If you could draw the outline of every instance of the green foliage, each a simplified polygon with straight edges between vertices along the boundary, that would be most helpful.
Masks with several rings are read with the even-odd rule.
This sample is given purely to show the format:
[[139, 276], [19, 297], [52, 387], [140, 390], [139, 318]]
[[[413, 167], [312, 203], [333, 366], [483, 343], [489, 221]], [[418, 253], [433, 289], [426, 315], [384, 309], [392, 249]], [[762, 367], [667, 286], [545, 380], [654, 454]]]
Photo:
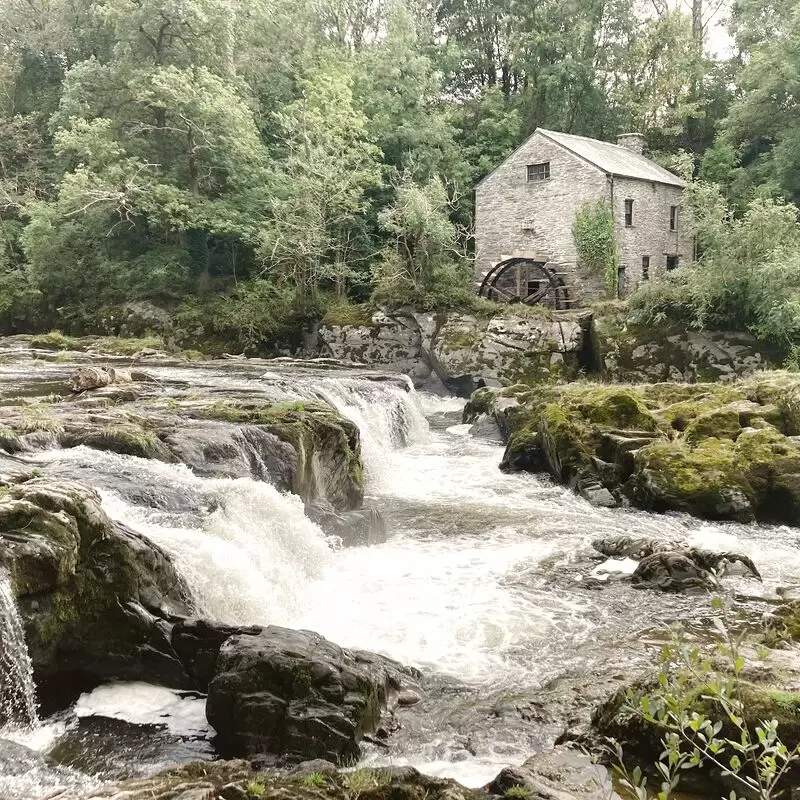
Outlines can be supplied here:
[[578, 257], [578, 267], [586, 273], [602, 276], [610, 296], [616, 296], [618, 289], [618, 271], [619, 259], [614, 232], [614, 223], [611, 207], [602, 199], [593, 207], [589, 204], [584, 204], [576, 214], [572, 228], [572, 233]]
[[640, 324], [660, 324], [669, 319], [701, 328], [732, 330], [748, 330], [761, 339], [788, 353], [800, 342], [800, 227], [797, 207], [779, 200], [757, 198], [749, 202], [741, 216], [734, 216], [723, 199], [718, 186], [697, 181], [687, 191], [686, 218], [700, 251], [699, 263], [695, 269], [678, 269], [657, 280], [643, 284], [629, 299], [630, 321]]
[[513, 800], [524, 800], [532, 795], [531, 789], [521, 785], [514, 785], [505, 790], [504, 796]]
[[344, 787], [348, 798], [355, 800], [362, 794], [368, 790], [387, 785], [391, 782], [391, 774], [385, 770], [365, 768], [360, 768], [344, 774]]
[[375, 273], [374, 300], [395, 305], [409, 304], [426, 309], [446, 308], [467, 303], [473, 295], [470, 266], [462, 259], [458, 260], [456, 231], [448, 216], [448, 199], [442, 183], [434, 180], [422, 187], [414, 182], [409, 173], [404, 173], [397, 182], [395, 202], [379, 215], [379, 225], [393, 240], [393, 244], [385, 249]]
[[[766, 715], [789, 703], [794, 714], [797, 697], [775, 692], [768, 701], [774, 705], [763, 709], [764, 716], [757, 716], [762, 709], [754, 709], [753, 688], [742, 677], [746, 662], [741, 649], [743, 634], [736, 638], [726, 622], [722, 600], [716, 599], [711, 603], [720, 614], [712, 619], [721, 637], [713, 654], [704, 654], [684, 637], [681, 629], [675, 629], [662, 651], [657, 688], [644, 694], [629, 691], [624, 710], [663, 733], [663, 751], [654, 766], [658, 785], [655, 796], [660, 800], [672, 798], [686, 769], [709, 768], [720, 771], [735, 788], [730, 791], [730, 800], [758, 799], [775, 800], [783, 795], [786, 775], [800, 759], [800, 746], [789, 747], [779, 738], [779, 720]], [[616, 742], [617, 763], [615, 767], [622, 786], [634, 800], [648, 800], [647, 779], [638, 767], [629, 772], [624, 764], [622, 748]]]
[[256, 779], [256, 780], [249, 781], [245, 787], [245, 791], [249, 800], [258, 800], [263, 797], [266, 793], [267, 788], [264, 782]]
[[328, 785], [328, 778], [324, 773], [318, 772], [312, 772], [305, 776], [304, 776], [301, 782], [304, 786], [311, 788], [323, 788]]
[[[4, 23], [0, 32], [0, 329], [89, 328], [99, 308], [145, 299], [176, 310], [188, 329], [208, 331], [217, 347], [260, 348], [293, 337], [327, 310], [329, 293], [339, 298], [415, 304], [431, 309], [470, 304], [474, 291], [469, 253], [473, 183], [501, 162], [537, 125], [609, 139], [625, 129], [646, 131], [650, 148], [670, 159], [683, 147], [699, 162], [702, 179], [719, 181], [738, 215], [750, 200], [800, 192], [797, 108], [791, 101], [798, 62], [798, 15], [789, 2], [775, 3], [767, 15], [754, 0], [739, 1], [731, 13], [742, 60], [709, 60], [686, 11], [660, 2], [654, 13], [640, 14], [631, 0], [521, 3], [444, 0], [431, 9], [412, 2], [372, 3], [254, 0], [245, 12], [227, 0], [78, 0], [50, 0], [43, 6], [0, 0]], [[771, 338], [792, 314], [784, 307], [768, 313], [762, 303], [752, 326]], [[618, 281], [609, 244], [593, 238], [591, 248], [612, 294]], [[712, 297], [700, 316], [712, 319], [720, 302]]]

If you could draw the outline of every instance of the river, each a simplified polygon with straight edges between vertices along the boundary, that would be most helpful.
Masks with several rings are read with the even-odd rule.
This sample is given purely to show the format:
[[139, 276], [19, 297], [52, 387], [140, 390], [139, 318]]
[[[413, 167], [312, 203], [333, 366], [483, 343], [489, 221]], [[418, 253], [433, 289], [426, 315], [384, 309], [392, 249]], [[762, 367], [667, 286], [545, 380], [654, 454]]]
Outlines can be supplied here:
[[[659, 642], [665, 624], [678, 619], [700, 628], [710, 614], [708, 597], [636, 591], [623, 582], [590, 589], [583, 580], [599, 562], [592, 559], [590, 540], [604, 534], [624, 532], [685, 539], [711, 548], [737, 550], [751, 555], [765, 577], [764, 587], [744, 577], [725, 578], [726, 590], [755, 598], [738, 608], [760, 614], [757, 596], [791, 582], [800, 564], [796, 529], [704, 522], [688, 517], [596, 508], [541, 476], [504, 474], [498, 469], [502, 446], [473, 437], [460, 422], [462, 400], [415, 393], [394, 383], [363, 380], [360, 376], [262, 365], [201, 365], [150, 369], [168, 393], [246, 391], [276, 397], [325, 399], [360, 426], [367, 481], [366, 504], [382, 511], [390, 534], [385, 544], [345, 549], [304, 516], [301, 500], [249, 479], [227, 480], [199, 478], [185, 467], [80, 448], [43, 452], [30, 458], [50, 473], [68, 476], [100, 489], [106, 511], [165, 547], [193, 589], [200, 614], [234, 623], [271, 623], [315, 630], [341, 645], [373, 650], [420, 668], [426, 676], [427, 693], [420, 705], [402, 712], [389, 749], [368, 746], [366, 764], [404, 763], [478, 787], [506, 765], [519, 763], [554, 740], [575, 713], [588, 707], [598, 685], [610, 685], [653, 659], [647, 645]], [[202, 716], [202, 699], [143, 684], [114, 684], [82, 696], [76, 706], [43, 721], [37, 730], [12, 734], [14, 739], [59, 759], [79, 786], [149, 770], [192, 757], [213, 758], [213, 734]], [[23, 381], [21, 364], [0, 366], [0, 381]], [[60, 380], [64, 367], [49, 363], [38, 378], [44, 383]], [[68, 778], [43, 771], [35, 779], [41, 791]], [[6, 782], [8, 797], [23, 786], [19, 777]], [[29, 785], [18, 797], [36, 797]]]

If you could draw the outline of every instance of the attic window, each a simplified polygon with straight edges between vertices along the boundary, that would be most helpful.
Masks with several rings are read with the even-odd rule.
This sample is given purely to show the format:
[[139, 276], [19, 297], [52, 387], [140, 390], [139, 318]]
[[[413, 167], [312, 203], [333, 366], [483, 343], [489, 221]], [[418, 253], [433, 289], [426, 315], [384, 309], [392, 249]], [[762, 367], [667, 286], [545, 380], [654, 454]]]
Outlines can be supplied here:
[[527, 165], [527, 181], [532, 182], [548, 180], [550, 177], [550, 161]]
[[624, 204], [625, 226], [628, 227], [633, 227], [633, 206], [634, 202], [633, 199], [625, 199]]

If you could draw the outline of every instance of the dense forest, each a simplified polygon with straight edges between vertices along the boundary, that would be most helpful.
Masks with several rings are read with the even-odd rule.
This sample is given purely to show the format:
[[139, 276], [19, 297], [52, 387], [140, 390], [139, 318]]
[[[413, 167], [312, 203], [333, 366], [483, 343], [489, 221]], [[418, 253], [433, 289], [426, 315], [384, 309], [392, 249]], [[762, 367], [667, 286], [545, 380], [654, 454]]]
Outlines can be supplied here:
[[[718, 273], [728, 274], [731, 261], [746, 268], [744, 293], [776, 289], [752, 278], [782, 245], [778, 274], [797, 247], [795, 200], [800, 200], [800, 9], [795, 0], [738, 0], [729, 8], [711, 0], [680, 8], [662, 0], [640, 7], [632, 0], [439, 0], [18, 0], [0, 0], [0, 319], [7, 330], [42, 325], [90, 328], [100, 309], [140, 298], [166, 306], [187, 326], [198, 320], [251, 345], [348, 301], [382, 300], [440, 307], [467, 302], [471, 295], [469, 251], [473, 185], [538, 126], [611, 140], [620, 131], [644, 131], [651, 155], [665, 165], [681, 164], [695, 179], [696, 231]], [[727, 320], [757, 327], [767, 319], [767, 339], [800, 307], [786, 291], [780, 318], [751, 299], [709, 298], [719, 287], [692, 286], [679, 276], [638, 301], [638, 314], [690, 313], [695, 321]], [[708, 37], [724, 19], [733, 43], [725, 58], [709, 56]]]

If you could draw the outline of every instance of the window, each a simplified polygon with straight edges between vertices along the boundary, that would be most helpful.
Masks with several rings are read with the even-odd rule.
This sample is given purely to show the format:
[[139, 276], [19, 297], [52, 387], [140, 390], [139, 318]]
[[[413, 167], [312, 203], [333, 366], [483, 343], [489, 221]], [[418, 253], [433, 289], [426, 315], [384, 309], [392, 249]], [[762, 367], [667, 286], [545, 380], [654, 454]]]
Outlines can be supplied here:
[[618, 266], [617, 297], [624, 297], [627, 293], [627, 278], [626, 267], [623, 265]]
[[531, 182], [547, 180], [550, 178], [550, 162], [544, 162], [540, 163], [527, 165], [527, 181]]
[[678, 213], [678, 206], [670, 206], [670, 231], [677, 231]]
[[649, 280], [650, 258], [649, 254], [642, 257], [642, 280], [646, 281]]
[[625, 215], [625, 227], [633, 227], [633, 205], [634, 201], [631, 199], [625, 199], [624, 203]]
[[668, 255], [666, 258], [666, 268], [668, 271], [676, 269], [679, 265], [679, 255]]

